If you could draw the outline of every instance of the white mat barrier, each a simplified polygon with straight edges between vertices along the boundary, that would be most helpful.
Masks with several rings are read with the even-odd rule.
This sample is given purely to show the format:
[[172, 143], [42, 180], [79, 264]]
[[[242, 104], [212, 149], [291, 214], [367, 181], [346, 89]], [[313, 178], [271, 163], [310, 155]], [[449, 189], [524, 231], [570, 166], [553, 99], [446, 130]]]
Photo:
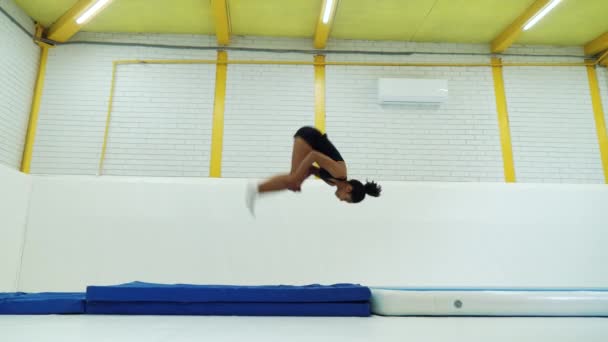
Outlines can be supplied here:
[[575, 316], [608, 317], [608, 290], [521, 290], [400, 290], [372, 289], [372, 313], [377, 315], [394, 316]]
[[386, 284], [409, 284], [416, 286], [477, 285], [532, 287], [539, 283], [557, 287], [608, 287], [608, 272], [602, 271], [608, 259], [608, 209], [608, 186], [598, 185], [381, 182], [385, 193], [378, 199], [370, 199], [359, 205], [340, 203], [332, 193], [336, 190], [318, 181], [306, 182], [302, 194], [282, 193], [259, 200], [255, 219], [251, 217], [244, 203], [245, 179], [144, 178], [54, 176], [32, 176], [33, 186], [28, 221], [27, 238], [19, 289], [26, 292], [49, 291], [80, 291], [88, 284], [110, 285], [136, 280], [165, 283], [232, 284], [260, 285], [264, 284], [357, 283], [374, 287]]
[[29, 177], [17, 171], [4, 166], [0, 164], [0, 292], [12, 292], [17, 290], [17, 279], [20, 269], [25, 226], [30, 193], [31, 181]]

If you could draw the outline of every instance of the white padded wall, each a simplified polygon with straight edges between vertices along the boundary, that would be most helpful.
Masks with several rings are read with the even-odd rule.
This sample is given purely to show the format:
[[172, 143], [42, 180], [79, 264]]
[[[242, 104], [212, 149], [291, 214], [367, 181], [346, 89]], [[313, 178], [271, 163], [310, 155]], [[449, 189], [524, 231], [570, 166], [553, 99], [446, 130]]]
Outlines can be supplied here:
[[123, 65], [118, 66], [106, 155], [103, 174], [110, 175], [150, 176], [207, 176], [209, 172], [209, 157], [215, 85], [215, 65], [201, 64], [177, 64], [173, 65], [145, 64]]
[[24, 235], [27, 219], [27, 213], [30, 194], [31, 181], [30, 177], [11, 168], [0, 165], [0, 256], [0, 292], [12, 292], [16, 291], [17, 277], [20, 267]]
[[504, 69], [505, 88], [507, 99], [517, 182], [586, 183], [604, 183], [598, 143], [592, 107], [587, 73], [584, 67], [539, 68], [535, 67], [509, 67]]
[[244, 204], [244, 180], [228, 179], [85, 177], [34, 176], [26, 249], [20, 291], [81, 291], [89, 284], [110, 284], [136, 280], [174, 283], [289, 284], [351, 282], [374, 286], [398, 286], [605, 287], [608, 282], [608, 272], [602, 271], [608, 258], [607, 202], [608, 188], [603, 185], [549, 185], [485, 183], [383, 182], [384, 196], [355, 205], [338, 202], [333, 195], [333, 189], [318, 181], [306, 182], [300, 194], [284, 193], [259, 199], [256, 219], [251, 218]]
[[[11, 0], [0, 0], [0, 7], [5, 13], [0, 12], [0, 163], [15, 169], [20, 167], [29, 118], [39, 61], [40, 48], [36, 45], [28, 34], [34, 34], [34, 22]], [[27, 32], [25, 32], [7, 16], [11, 17], [19, 24], [25, 28]]]
[[[252, 177], [263, 178], [278, 173], [289, 172], [293, 139], [293, 135], [300, 126], [314, 124], [314, 71], [312, 66], [282, 65], [229, 65], [227, 73], [227, 87], [226, 92], [224, 138], [222, 168], [222, 177]], [[243, 54], [229, 54], [229, 59], [244, 59]], [[300, 60], [312, 60], [311, 56], [300, 56]], [[282, 56], [274, 56], [275, 60]]]

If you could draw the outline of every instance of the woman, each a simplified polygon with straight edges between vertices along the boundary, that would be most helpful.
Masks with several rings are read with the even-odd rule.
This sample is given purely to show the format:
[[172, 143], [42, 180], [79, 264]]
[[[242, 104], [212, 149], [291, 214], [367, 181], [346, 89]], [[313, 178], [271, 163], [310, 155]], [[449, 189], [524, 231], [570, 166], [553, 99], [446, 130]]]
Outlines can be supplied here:
[[[248, 207], [253, 215], [255, 200], [258, 195], [264, 193], [284, 190], [299, 191], [303, 181], [311, 175], [316, 175], [325, 181], [328, 185], [336, 187], [335, 195], [341, 201], [352, 203], [362, 202], [366, 194], [376, 197], [380, 195], [381, 187], [374, 182], [368, 182], [364, 185], [356, 179], [347, 180], [347, 168], [343, 158], [335, 147], [329, 140], [327, 136], [315, 128], [306, 126], [299, 129], [294, 136], [291, 170], [289, 174], [277, 175], [257, 185], [250, 185], [247, 192], [246, 201]], [[319, 167], [313, 166], [315, 162]]]

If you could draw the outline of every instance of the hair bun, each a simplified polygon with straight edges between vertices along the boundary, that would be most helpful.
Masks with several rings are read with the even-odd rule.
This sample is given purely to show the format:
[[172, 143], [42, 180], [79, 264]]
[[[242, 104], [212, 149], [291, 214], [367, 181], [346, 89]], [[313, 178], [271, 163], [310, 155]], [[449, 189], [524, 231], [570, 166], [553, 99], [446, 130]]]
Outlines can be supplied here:
[[373, 181], [369, 182], [366, 181], [366, 183], [364, 187], [365, 189], [365, 193], [371, 196], [376, 197], [380, 196], [380, 195], [382, 188], [378, 184]]

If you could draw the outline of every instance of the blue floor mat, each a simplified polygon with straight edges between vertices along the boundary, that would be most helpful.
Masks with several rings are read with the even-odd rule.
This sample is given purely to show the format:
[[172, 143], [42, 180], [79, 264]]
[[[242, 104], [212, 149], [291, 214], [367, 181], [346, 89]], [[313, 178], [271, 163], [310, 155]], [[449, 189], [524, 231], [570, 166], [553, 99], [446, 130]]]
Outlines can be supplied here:
[[345, 302], [368, 301], [371, 297], [371, 292], [369, 288], [363, 286], [351, 284], [292, 286], [287, 285], [259, 286], [211, 285], [197, 285], [179, 284], [171, 285], [137, 282], [113, 286], [87, 286], [87, 301], [136, 302], [144, 301], [161, 302], [261, 302], [298, 303], [313, 302], [317, 303], [326, 302]]
[[214, 303], [195, 303], [149, 302], [87, 302], [87, 314], [109, 314], [132, 315], [228, 315], [251, 316], [352, 316], [365, 317], [370, 316], [370, 302], [312, 303]]
[[256, 286], [218, 285], [201, 285], [179, 284], [172, 285], [137, 282], [113, 286], [87, 286], [87, 314], [171, 315], [234, 315], [257, 316], [369, 316], [371, 292], [369, 288], [358, 285], [350, 284], [292, 286], [288, 285]]
[[0, 293], [0, 314], [8, 315], [27, 314], [81, 314], [85, 312], [85, 293], [28, 293], [18, 292], [16, 293]]

